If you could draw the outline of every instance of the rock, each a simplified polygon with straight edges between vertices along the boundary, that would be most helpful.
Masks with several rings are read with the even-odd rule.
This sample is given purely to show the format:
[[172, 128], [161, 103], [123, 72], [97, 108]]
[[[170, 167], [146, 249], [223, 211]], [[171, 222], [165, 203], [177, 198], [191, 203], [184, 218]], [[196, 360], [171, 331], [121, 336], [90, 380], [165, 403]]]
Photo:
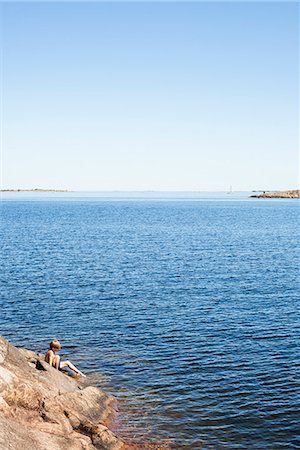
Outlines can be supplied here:
[[8, 348], [8, 344], [6, 340], [2, 339], [0, 339], [0, 363], [1, 365], [4, 361], [7, 354]]
[[46, 362], [39, 359], [37, 359], [36, 362], [35, 366], [37, 370], [41, 370], [46, 371], [48, 370], [49, 363], [48, 365]]
[[269, 192], [264, 192], [260, 194], [252, 195], [249, 197], [254, 198], [300, 198], [300, 190], [286, 190], [288, 191]]
[[120, 442], [118, 440], [108, 428], [102, 425], [98, 425], [98, 426], [92, 428], [92, 433], [91, 437], [93, 444], [97, 449], [102, 450], [118, 450], [122, 448], [122, 446], [120, 446]]
[[4, 367], [0, 366], [0, 391], [2, 390], [1, 387], [1, 385], [5, 386], [7, 385], [11, 385], [13, 382], [15, 377], [14, 376], [11, 371], [8, 370]]
[[113, 403], [113, 399], [98, 389], [94, 387], [89, 386], [82, 390], [63, 394], [58, 398], [58, 402], [60, 403], [67, 413], [74, 412], [72, 413], [77, 413], [78, 417], [83, 417], [88, 420], [92, 422], [104, 421], [107, 417], [107, 413], [111, 411], [110, 407]]
[[95, 387], [89, 386], [74, 379], [48, 365], [41, 356], [25, 349], [18, 349], [7, 342], [4, 338], [0, 337], [0, 450], [25, 450], [29, 449], [42, 450], [91, 450], [95, 449], [110, 450], [118, 450], [124, 447], [123, 442], [110, 431], [103, 423], [113, 411], [112, 406], [114, 399]]

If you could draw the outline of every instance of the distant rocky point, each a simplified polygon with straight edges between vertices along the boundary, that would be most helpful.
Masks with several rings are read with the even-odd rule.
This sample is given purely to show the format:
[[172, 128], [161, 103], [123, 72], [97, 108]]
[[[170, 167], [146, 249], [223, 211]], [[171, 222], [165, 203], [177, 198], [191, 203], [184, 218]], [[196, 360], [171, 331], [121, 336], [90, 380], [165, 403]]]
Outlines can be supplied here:
[[273, 192], [267, 191], [263, 191], [262, 193], [249, 196], [252, 198], [300, 198], [300, 190], [288, 190], [284, 191], [277, 191]]
[[68, 190], [58, 189], [49, 189], [35, 188], [33, 189], [1, 189], [0, 192], [69, 192]]

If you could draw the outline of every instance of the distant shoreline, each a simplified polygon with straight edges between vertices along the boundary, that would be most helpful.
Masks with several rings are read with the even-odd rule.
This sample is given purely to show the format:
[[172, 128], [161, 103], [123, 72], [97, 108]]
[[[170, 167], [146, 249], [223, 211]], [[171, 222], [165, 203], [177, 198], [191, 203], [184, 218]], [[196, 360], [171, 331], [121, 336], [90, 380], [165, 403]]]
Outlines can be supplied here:
[[252, 198], [300, 198], [300, 190], [288, 190], [284, 191], [277, 191], [271, 192], [267, 191], [263, 191], [263, 193], [249, 196]]
[[131, 191], [122, 190], [102, 191], [76, 191], [65, 189], [54, 189], [36, 188], [31, 189], [0, 189], [1, 193], [64, 193], [87, 193], [92, 192], [105, 194], [103, 193], [126, 194], [192, 194], [212, 194], [225, 193], [229, 194], [238, 193], [248, 193], [248, 198], [300, 198], [300, 190], [273, 191], [265, 190], [253, 190], [252, 193], [254, 194], [249, 196], [249, 191], [235, 191], [231, 192], [221, 191], [157, 191], [153, 190]]
[[0, 192], [71, 192], [71, 191], [63, 189], [48, 189], [36, 188], [34, 189], [1, 189]]

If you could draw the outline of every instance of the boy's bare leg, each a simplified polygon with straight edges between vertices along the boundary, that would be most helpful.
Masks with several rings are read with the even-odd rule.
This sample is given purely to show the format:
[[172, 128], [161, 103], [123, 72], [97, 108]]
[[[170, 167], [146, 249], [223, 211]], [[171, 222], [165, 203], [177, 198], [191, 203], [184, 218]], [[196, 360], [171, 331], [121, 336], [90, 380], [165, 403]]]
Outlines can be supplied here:
[[76, 368], [76, 366], [71, 363], [71, 362], [67, 360], [68, 361], [62, 361], [60, 365], [61, 368], [66, 367], [70, 368], [72, 370], [83, 377], [85, 377], [87, 376], [83, 374], [80, 370]]
[[57, 370], [59, 367], [60, 356], [59, 355], [55, 355], [53, 358], [53, 363], [52, 361], [53, 368], [54, 366]]

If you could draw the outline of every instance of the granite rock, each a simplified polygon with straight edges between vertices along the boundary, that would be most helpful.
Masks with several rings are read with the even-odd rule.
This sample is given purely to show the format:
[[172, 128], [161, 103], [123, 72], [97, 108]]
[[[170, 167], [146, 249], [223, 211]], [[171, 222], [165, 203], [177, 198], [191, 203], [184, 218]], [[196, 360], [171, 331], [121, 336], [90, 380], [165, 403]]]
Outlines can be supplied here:
[[124, 447], [124, 443], [105, 426], [108, 416], [112, 414], [114, 399], [99, 389], [74, 379], [63, 373], [51, 367], [43, 360], [42, 356], [28, 350], [16, 348], [0, 336], [0, 450], [25, 450], [29, 449], [42, 450], [118, 450]]

